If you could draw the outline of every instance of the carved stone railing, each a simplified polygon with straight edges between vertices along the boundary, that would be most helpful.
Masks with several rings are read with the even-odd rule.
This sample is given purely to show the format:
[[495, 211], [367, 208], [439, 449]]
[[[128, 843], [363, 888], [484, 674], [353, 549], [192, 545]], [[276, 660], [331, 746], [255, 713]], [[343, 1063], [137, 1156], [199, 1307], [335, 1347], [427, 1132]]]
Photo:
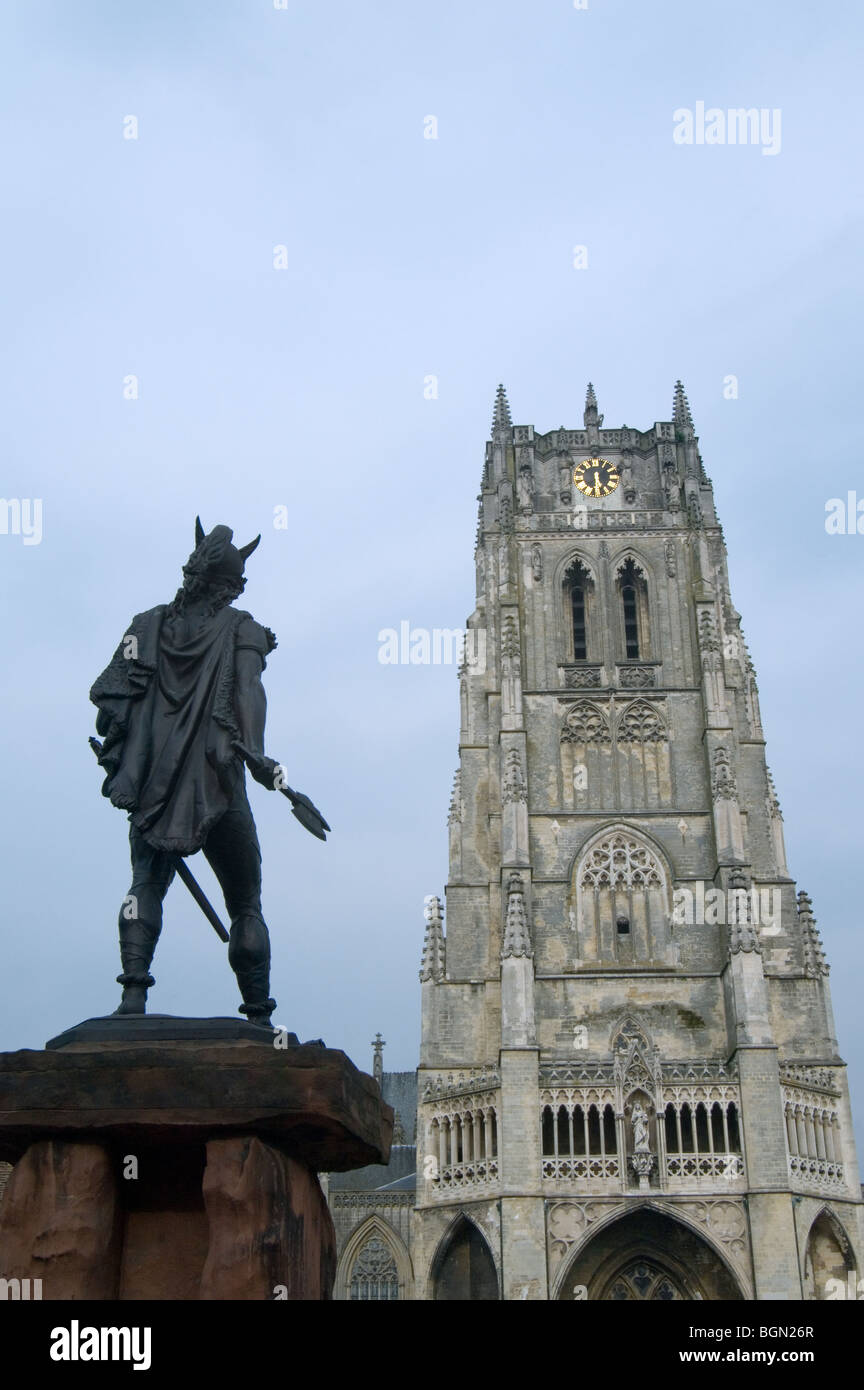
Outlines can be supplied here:
[[599, 1180], [605, 1185], [608, 1179], [617, 1184], [621, 1176], [620, 1163], [617, 1155], [602, 1157], [598, 1156], [552, 1157], [543, 1157], [540, 1174], [544, 1180], [562, 1180], [589, 1183], [594, 1179]]
[[499, 1176], [498, 1156], [486, 1159], [443, 1167], [439, 1171], [437, 1178], [433, 1178], [434, 1185], [441, 1189], [457, 1187], [470, 1187], [497, 1181]]
[[666, 1173], [671, 1185], [677, 1188], [690, 1185], [688, 1179], [721, 1179], [732, 1184], [744, 1179], [744, 1165], [742, 1155], [733, 1153], [715, 1154], [711, 1155], [693, 1154], [671, 1154], [666, 1156]]
[[790, 1179], [797, 1185], [802, 1184], [820, 1189], [837, 1190], [845, 1188], [846, 1184], [843, 1165], [838, 1162], [824, 1159], [796, 1156], [789, 1156]]

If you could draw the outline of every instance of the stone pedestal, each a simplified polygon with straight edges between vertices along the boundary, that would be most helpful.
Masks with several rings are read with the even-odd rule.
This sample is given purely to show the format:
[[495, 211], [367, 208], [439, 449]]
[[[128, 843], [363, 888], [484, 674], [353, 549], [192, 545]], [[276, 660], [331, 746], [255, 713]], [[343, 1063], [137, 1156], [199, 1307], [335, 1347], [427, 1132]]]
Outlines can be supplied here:
[[316, 1174], [388, 1162], [393, 1115], [372, 1078], [358, 1071], [342, 1052], [279, 1039], [264, 1030], [220, 1040], [214, 1020], [200, 1020], [202, 1038], [193, 1037], [195, 1020], [167, 1020], [160, 1029], [155, 1019], [145, 1029], [140, 1022], [126, 1029], [98, 1019], [53, 1041], [48, 1050], [0, 1054], [0, 1158], [15, 1164], [0, 1209], [0, 1273], [7, 1279], [42, 1279], [42, 1299], [318, 1300], [330, 1298], [337, 1264], [333, 1226]]

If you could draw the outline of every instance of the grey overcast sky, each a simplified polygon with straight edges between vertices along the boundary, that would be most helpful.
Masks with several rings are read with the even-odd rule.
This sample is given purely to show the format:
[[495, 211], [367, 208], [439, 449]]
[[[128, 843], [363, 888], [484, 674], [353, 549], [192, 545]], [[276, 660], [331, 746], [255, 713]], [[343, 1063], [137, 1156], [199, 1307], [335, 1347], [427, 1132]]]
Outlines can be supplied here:
[[[859, 1123], [864, 1117], [861, 907], [861, 535], [826, 534], [825, 502], [864, 489], [859, 426], [861, 339], [861, 6], [773, 0], [589, 0], [287, 1], [152, 0], [136, 3], [7, 0], [0, 15], [4, 283], [0, 495], [42, 501], [41, 543], [0, 534], [3, 618], [2, 827], [4, 907], [0, 1047], [37, 1047], [65, 1026], [116, 1007], [116, 910], [128, 886], [127, 821], [99, 796], [88, 691], [135, 612], [172, 597], [193, 541], [194, 518], [231, 524], [240, 543], [262, 532], [243, 603], [280, 638], [267, 670], [269, 746], [335, 827], [326, 847], [304, 834], [282, 800], [250, 787], [264, 853], [265, 907], [274, 942], [277, 1019], [305, 1037], [321, 1036], [367, 1066], [373, 1033], [383, 1032], [389, 1069], [417, 1063], [422, 899], [446, 881], [446, 812], [457, 753], [457, 690], [453, 668], [379, 665], [378, 632], [403, 620], [427, 628], [460, 626], [472, 608], [475, 502], [496, 383], [506, 383], [515, 423], [578, 427], [589, 377], [609, 427], [669, 418], [675, 377], [684, 378], [728, 541], [732, 589], [757, 668], [771, 764], [785, 817], [791, 872], [812, 895], [829, 959], [841, 1050], [849, 1061]], [[150, 1006], [169, 1013], [234, 1014], [238, 1000], [223, 948], [178, 883], [171, 891]], [[676, 143], [674, 112], [705, 107], [765, 109], [770, 140], [748, 145]]]

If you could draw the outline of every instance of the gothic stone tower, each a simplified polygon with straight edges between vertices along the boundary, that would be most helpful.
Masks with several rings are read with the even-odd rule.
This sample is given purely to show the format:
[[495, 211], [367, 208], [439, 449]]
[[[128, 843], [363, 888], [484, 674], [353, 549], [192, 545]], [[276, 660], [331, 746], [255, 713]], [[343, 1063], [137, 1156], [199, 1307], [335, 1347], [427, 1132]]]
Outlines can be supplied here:
[[446, 941], [439, 900], [429, 901], [424, 955], [414, 1258], [418, 1297], [533, 1299], [793, 1299], [843, 1295], [861, 1270], [861, 1197], [844, 1066], [835, 1041], [825, 960], [809, 899], [787, 873], [780, 811], [765, 756], [754, 671], [730, 594], [724, 543], [683, 387], [676, 385], [672, 419], [647, 429], [606, 429], [589, 385], [582, 430], [514, 428], [503, 388], [499, 388], [482, 484], [476, 555], [477, 599], [460, 676], [460, 759], [451, 806]]

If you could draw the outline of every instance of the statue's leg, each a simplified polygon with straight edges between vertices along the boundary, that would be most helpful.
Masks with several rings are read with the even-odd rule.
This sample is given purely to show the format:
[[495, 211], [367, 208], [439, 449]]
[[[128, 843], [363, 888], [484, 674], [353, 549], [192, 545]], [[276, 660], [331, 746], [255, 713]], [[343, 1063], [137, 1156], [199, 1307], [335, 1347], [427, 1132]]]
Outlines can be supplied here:
[[170, 855], [151, 847], [136, 827], [130, 826], [130, 849], [132, 864], [132, 882], [129, 892], [120, 909], [119, 928], [122, 974], [116, 978], [124, 986], [121, 1004], [115, 1013], [122, 1015], [146, 1013], [147, 991], [155, 982], [149, 971], [162, 925], [162, 903], [175, 872]]
[[203, 851], [220, 884], [231, 921], [228, 959], [237, 977], [243, 1001], [240, 1010], [250, 1021], [267, 1026], [276, 1003], [269, 995], [270, 957], [269, 934], [261, 912], [261, 855], [253, 817], [245, 793], [245, 787], [241, 784], [230, 808], [208, 834]]

